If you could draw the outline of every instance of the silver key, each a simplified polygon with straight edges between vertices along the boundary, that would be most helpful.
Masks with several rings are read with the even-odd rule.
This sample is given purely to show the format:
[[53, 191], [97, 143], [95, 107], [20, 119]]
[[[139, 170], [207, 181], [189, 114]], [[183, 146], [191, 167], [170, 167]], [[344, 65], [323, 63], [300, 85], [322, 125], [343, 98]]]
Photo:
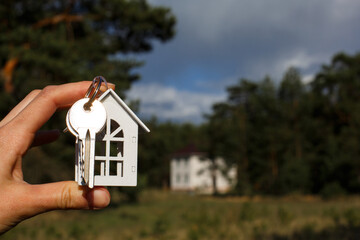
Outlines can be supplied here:
[[72, 134], [76, 136], [76, 153], [75, 178], [79, 185], [87, 185], [92, 189], [94, 185], [94, 172], [95, 142], [96, 134], [104, 127], [106, 120], [106, 111], [102, 103], [96, 100], [92, 104], [90, 111], [84, 110], [84, 104], [88, 102], [88, 97], [75, 102], [68, 112], [66, 119], [67, 127]]

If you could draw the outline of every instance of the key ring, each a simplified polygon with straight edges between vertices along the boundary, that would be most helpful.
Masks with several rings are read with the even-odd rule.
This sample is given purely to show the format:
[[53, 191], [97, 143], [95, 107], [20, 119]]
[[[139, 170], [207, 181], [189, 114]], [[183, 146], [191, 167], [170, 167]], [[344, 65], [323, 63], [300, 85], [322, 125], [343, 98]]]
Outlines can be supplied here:
[[[96, 96], [98, 95], [100, 88], [103, 82], [105, 85], [106, 89], [108, 89], [108, 87], [107, 82], [105, 78], [101, 76], [97, 76], [93, 79], [92, 83], [88, 89], [86, 94], [85, 95], [86, 98], [89, 98], [89, 101], [84, 104], [84, 106], [83, 106], [86, 111], [90, 111], [91, 109], [92, 104], [95, 100]], [[101, 91], [99, 92], [101, 93], [103, 92]]]

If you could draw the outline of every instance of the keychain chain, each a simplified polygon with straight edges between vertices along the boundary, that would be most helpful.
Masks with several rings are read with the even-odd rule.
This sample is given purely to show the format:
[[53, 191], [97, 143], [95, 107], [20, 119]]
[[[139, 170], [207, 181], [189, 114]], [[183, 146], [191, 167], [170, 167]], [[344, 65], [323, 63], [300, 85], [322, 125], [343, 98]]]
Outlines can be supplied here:
[[105, 85], [107, 91], [108, 87], [108, 86], [105, 78], [101, 76], [98, 76], [93, 79], [92, 83], [88, 89], [87, 93], [85, 94], [85, 98], [89, 98], [89, 100], [88, 102], [84, 104], [84, 109], [88, 111], [90, 110], [93, 102], [94, 102], [95, 98], [100, 96], [103, 92], [101, 90], [99, 93], [100, 88], [103, 82]]
[[[92, 106], [92, 104], [95, 100], [97, 98], [101, 96], [101, 95], [105, 92], [100, 90], [101, 86], [104, 82], [105, 88], [105, 91], [108, 89], [108, 85], [106, 79], [102, 76], [96, 76], [92, 81], [92, 82], [87, 91], [85, 95], [85, 98], [89, 98], [88, 103], [87, 101], [84, 105], [84, 109], [87, 111], [90, 111]], [[69, 132], [68, 131], [68, 127], [65, 127], [63, 131], [63, 133]]]

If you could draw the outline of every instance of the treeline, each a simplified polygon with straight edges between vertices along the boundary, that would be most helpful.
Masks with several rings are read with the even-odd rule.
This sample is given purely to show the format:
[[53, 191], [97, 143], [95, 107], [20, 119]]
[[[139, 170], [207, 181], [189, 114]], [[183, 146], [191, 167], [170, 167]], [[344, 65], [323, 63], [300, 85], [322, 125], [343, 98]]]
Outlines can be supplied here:
[[140, 155], [142, 173], [147, 175], [149, 185], [164, 186], [168, 180], [169, 170], [168, 163], [170, 153], [187, 144], [194, 143], [211, 158], [223, 156], [230, 165], [236, 164], [238, 168], [238, 179], [234, 194], [275, 194], [302, 193], [321, 194], [326, 197], [336, 194], [358, 193], [360, 189], [360, 53], [352, 56], [341, 53], [334, 56], [330, 64], [323, 66], [310, 83], [304, 83], [299, 72], [294, 68], [290, 68], [283, 76], [281, 82], [277, 85], [269, 76], [258, 82], [243, 78], [236, 84], [227, 88], [228, 100], [213, 105], [212, 112], [206, 117], [206, 121], [202, 126], [177, 125], [169, 123], [161, 124], [152, 121], [149, 126], [153, 130], [151, 134], [142, 136], [143, 140]]

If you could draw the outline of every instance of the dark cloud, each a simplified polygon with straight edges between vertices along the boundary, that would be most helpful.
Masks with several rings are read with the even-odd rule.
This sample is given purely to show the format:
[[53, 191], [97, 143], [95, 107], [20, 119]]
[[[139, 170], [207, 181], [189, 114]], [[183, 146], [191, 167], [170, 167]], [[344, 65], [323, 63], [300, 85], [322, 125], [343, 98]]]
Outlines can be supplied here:
[[151, 4], [169, 6], [177, 17], [178, 21], [176, 38], [165, 45], [156, 44], [153, 53], [142, 56], [147, 63], [140, 71], [144, 79], [138, 84], [151, 84], [156, 83], [160, 86], [170, 87], [182, 91], [205, 94], [223, 95], [225, 86], [235, 83], [238, 78], [246, 77], [257, 81], [268, 74], [276, 80], [280, 79], [284, 71], [291, 65], [299, 68], [308, 79], [320, 65], [330, 60], [331, 56], [340, 51], [345, 51], [352, 54], [359, 50], [360, 26], [360, 1], [354, 0], [257, 0], [226, 0], [222, 1], [214, 0], [183, 0], [179, 1], [157, 0], [150, 0]]

